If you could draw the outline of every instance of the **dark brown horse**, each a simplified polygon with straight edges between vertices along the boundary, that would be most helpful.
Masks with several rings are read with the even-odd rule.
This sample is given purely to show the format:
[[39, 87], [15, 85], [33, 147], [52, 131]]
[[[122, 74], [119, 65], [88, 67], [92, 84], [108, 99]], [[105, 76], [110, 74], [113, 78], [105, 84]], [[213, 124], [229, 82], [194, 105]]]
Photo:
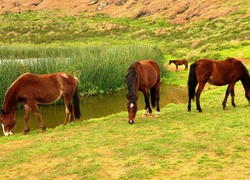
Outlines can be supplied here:
[[[24, 109], [25, 123], [26, 121], [25, 127], [22, 133], [25, 134], [30, 131], [29, 123], [30, 115], [30, 111], [33, 111], [39, 123], [40, 127], [40, 132], [44, 132], [46, 128], [45, 124], [42, 120], [41, 116], [39, 112], [37, 104], [49, 104], [62, 98], [65, 104], [66, 110], [66, 116], [64, 124], [73, 121], [73, 109], [74, 111], [75, 118], [79, 119], [81, 115], [79, 103], [78, 84], [78, 79], [66, 73], [61, 72], [59, 73], [40, 75], [26, 73], [17, 78], [8, 89], [6, 93], [1, 114], [1, 120], [4, 134], [7, 136], [13, 134], [14, 128], [16, 123], [15, 114], [16, 108], [19, 102], [23, 104]], [[73, 106], [71, 100], [73, 97]]]
[[[201, 93], [205, 86], [206, 82], [218, 86], [228, 85], [222, 105], [225, 110], [228, 97], [230, 93], [232, 98], [231, 102], [234, 107], [236, 106], [234, 100], [235, 93], [234, 90], [234, 86], [236, 82], [240, 80], [245, 90], [245, 96], [250, 103], [250, 79], [248, 71], [242, 62], [236, 59], [232, 58], [227, 59], [222, 61], [216, 60], [203, 59], [199, 60], [191, 65], [189, 74], [188, 83], [188, 93], [189, 97], [188, 104], [188, 111], [191, 111], [191, 98], [192, 100], [196, 94], [196, 102], [197, 110], [202, 111], [200, 104], [200, 97]], [[198, 83], [199, 85], [195, 94], [195, 89]]]
[[187, 59], [183, 59], [181, 60], [169, 60], [169, 66], [171, 63], [175, 64], [176, 68], [176, 72], [178, 70], [178, 66], [181, 65], [185, 65], [185, 70], [188, 69], [188, 60]]
[[[160, 114], [159, 102], [160, 96], [159, 92], [160, 90], [160, 69], [156, 61], [150, 60], [145, 60], [140, 62], [138, 61], [134, 61], [128, 69], [126, 77], [126, 82], [128, 90], [127, 98], [128, 100], [127, 109], [128, 107], [128, 122], [133, 125], [135, 117], [136, 116], [137, 108], [138, 91], [142, 91], [144, 95], [145, 103], [146, 103], [144, 115], [147, 115], [148, 111], [151, 115], [152, 111], [152, 110], [150, 106], [149, 96], [151, 95], [151, 103], [152, 107], [156, 107], [156, 115]], [[149, 95], [149, 91], [150, 89], [150, 93]]]

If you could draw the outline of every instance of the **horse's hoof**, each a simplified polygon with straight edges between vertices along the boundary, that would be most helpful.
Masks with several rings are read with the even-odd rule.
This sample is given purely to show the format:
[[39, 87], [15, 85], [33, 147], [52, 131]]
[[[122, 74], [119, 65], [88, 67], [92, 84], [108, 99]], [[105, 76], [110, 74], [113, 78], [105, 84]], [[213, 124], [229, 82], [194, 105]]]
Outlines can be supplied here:
[[144, 111], [144, 112], [142, 116], [147, 116], [149, 112], [147, 109], [145, 110]]
[[41, 128], [39, 132], [40, 133], [44, 133], [46, 130], [46, 128]]
[[28, 133], [24, 130], [22, 130], [21, 133], [22, 135], [26, 135]]
[[129, 124], [133, 124], [135, 122], [133, 120], [129, 120]]
[[160, 116], [160, 112], [158, 110], [156, 113], [156, 116]]
[[30, 133], [30, 129], [25, 129], [21, 131], [21, 134], [26, 135], [29, 131]]
[[40, 129], [39, 133], [44, 133], [46, 131], [41, 129]]

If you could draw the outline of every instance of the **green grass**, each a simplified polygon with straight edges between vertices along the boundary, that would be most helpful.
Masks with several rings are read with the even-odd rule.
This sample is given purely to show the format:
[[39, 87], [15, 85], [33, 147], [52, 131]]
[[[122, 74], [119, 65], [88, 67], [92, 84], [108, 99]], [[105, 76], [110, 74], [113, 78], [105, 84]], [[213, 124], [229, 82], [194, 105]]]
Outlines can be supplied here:
[[[225, 86], [220, 87], [210, 86], [205, 89], [201, 96], [202, 113], [196, 112], [194, 101], [192, 105], [192, 111], [187, 113], [187, 104], [170, 104], [161, 109], [161, 116], [141, 117], [142, 111], [138, 111], [134, 126], [127, 123], [127, 111], [97, 119], [92, 119], [85, 121], [79, 121], [52, 129], [48, 129], [44, 134], [39, 134], [37, 129], [25, 136], [15, 133], [12, 137], [0, 137], [0, 146], [2, 154], [0, 158], [1, 178], [13, 179], [26, 179], [27, 177], [39, 179], [57, 179], [61, 178], [74, 179], [193, 179], [249, 179], [250, 146], [249, 141], [250, 136], [249, 129], [250, 125], [249, 116], [249, 105], [244, 96], [244, 90], [240, 82], [235, 86], [235, 100], [237, 107], [233, 107], [228, 103], [228, 110], [222, 110], [222, 102], [226, 88]], [[187, 74], [186, 70], [170, 74], [171, 79], [179, 79], [179, 84], [186, 83], [182, 80]], [[126, 105], [126, 99], [122, 100]]]

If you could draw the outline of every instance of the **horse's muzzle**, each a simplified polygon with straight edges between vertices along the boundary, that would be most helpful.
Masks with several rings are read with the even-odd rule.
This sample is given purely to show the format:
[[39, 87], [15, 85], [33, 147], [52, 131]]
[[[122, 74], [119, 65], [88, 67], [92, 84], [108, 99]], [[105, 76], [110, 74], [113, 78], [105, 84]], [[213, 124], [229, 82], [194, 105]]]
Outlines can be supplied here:
[[6, 132], [4, 128], [4, 124], [2, 122], [2, 126], [3, 132], [5, 136], [9, 136], [13, 134], [14, 130], [13, 129], [8, 132]]

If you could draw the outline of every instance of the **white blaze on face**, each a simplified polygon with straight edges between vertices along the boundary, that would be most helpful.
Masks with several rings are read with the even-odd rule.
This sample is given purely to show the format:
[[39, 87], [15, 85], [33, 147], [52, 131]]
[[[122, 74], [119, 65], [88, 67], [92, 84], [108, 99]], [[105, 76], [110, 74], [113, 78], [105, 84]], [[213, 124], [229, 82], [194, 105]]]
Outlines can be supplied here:
[[8, 133], [6, 133], [4, 128], [4, 124], [2, 122], [2, 127], [4, 135], [7, 136], [8, 136]]
[[9, 136], [13, 134], [13, 130], [9, 131], [11, 132], [6, 132], [4, 128], [4, 124], [2, 122], [2, 126], [3, 132], [5, 136]]
[[134, 104], [132, 102], [130, 105], [130, 108], [133, 108], [134, 106]]
[[4, 134], [5, 134], [4, 125], [5, 124], [1, 123], [2, 125], [2, 129]]

